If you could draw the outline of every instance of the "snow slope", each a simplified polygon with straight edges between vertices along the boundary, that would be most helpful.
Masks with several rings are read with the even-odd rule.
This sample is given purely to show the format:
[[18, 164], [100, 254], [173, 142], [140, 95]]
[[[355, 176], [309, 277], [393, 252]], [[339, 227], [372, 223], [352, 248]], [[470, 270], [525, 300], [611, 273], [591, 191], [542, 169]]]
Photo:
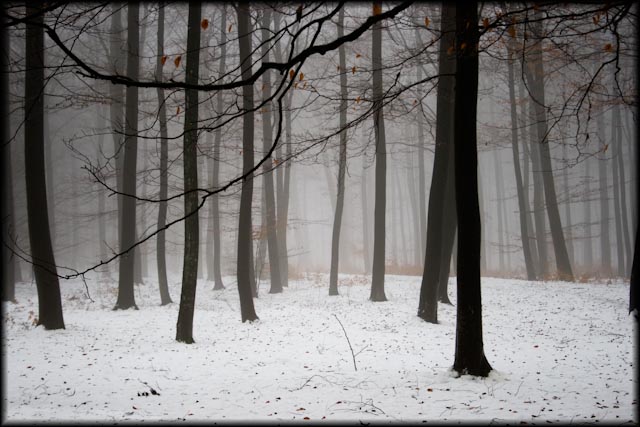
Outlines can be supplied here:
[[[3, 310], [3, 421], [75, 421], [82, 422], [206, 420], [301, 421], [461, 421], [467, 420], [534, 423], [608, 421], [618, 424], [637, 422], [637, 407], [634, 339], [637, 327], [628, 312], [628, 282], [590, 283], [538, 282], [483, 278], [483, 320], [485, 353], [494, 370], [488, 378], [454, 377], [450, 369], [453, 362], [455, 338], [455, 307], [439, 305], [439, 325], [428, 324], [416, 316], [420, 277], [386, 276], [387, 303], [368, 302], [370, 277], [341, 275], [338, 297], [328, 297], [328, 275], [309, 274], [302, 280], [292, 281], [282, 294], [268, 294], [268, 284], [263, 284], [255, 303], [259, 321], [252, 324], [240, 322], [238, 295], [233, 276], [224, 278], [228, 289], [213, 292], [211, 283], [199, 280], [194, 325], [194, 345], [175, 342], [178, 304], [160, 307], [157, 282], [136, 286], [136, 300], [140, 310], [112, 311], [117, 292], [116, 282], [88, 282], [91, 302], [81, 281], [61, 282], [66, 330], [46, 331], [31, 322], [38, 310], [35, 284], [19, 283], [16, 304], [4, 303]], [[171, 298], [179, 302], [179, 277], [171, 278]], [[456, 302], [455, 278], [450, 280], [450, 298]], [[343, 324], [355, 355], [356, 370], [348, 343], [339, 321]]]

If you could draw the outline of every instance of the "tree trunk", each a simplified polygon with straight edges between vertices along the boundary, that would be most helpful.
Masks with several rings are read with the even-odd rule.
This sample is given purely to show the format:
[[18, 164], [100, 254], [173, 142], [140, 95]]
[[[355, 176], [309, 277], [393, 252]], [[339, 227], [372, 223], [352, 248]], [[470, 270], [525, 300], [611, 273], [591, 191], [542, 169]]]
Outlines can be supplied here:
[[493, 150], [493, 158], [496, 194], [497, 229], [498, 241], [498, 266], [499, 274], [503, 275], [505, 270], [504, 237], [504, 232], [503, 201], [504, 195], [502, 183], [502, 179], [500, 167], [501, 167], [498, 152], [499, 147]]
[[2, 210], [0, 214], [2, 225], [1, 247], [2, 259], [2, 300], [15, 302], [15, 289], [16, 277], [15, 272], [18, 267], [14, 253], [14, 208], [13, 185], [11, 150], [10, 112], [9, 103], [9, 82], [10, 42], [9, 32], [6, 26], [6, 18], [3, 13], [0, 17], [0, 31], [2, 68], [0, 72], [0, 106], [2, 110], [0, 114], [2, 134], [2, 146], [0, 150], [2, 157], [1, 165], [2, 169]]
[[412, 224], [412, 242], [414, 246], [412, 264], [416, 267], [421, 265], [421, 261], [422, 246], [424, 243], [420, 231], [420, 210], [418, 204], [419, 204], [420, 196], [416, 188], [414, 167], [413, 160], [415, 156], [414, 153], [409, 153], [406, 159], [408, 166], [405, 172], [409, 195], [411, 220]]
[[640, 304], [639, 298], [640, 284], [640, 254], [639, 256], [640, 248], [639, 229], [636, 229], [635, 242], [635, 246], [632, 265], [630, 281], [630, 293], [629, 312], [635, 312], [634, 316], [637, 322], [639, 318]]
[[[117, 302], [113, 310], [120, 309], [137, 308], [134, 295], [134, 265], [136, 233], [136, 179], [137, 157], [138, 109], [138, 88], [134, 86], [126, 87], [126, 106], [123, 175], [123, 192], [126, 196], [122, 198], [122, 221], [120, 241], [122, 250], [128, 251], [121, 256], [119, 270], [119, 285]], [[128, 6], [127, 51], [127, 77], [133, 80], [137, 80], [139, 76], [139, 4], [132, 4]]]
[[[198, 194], [195, 190], [198, 188], [198, 172], [197, 153], [198, 131], [198, 91], [194, 89], [185, 89], [185, 108], [183, 162], [184, 184], [185, 239], [181, 296], [177, 324], [176, 340], [189, 344], [194, 343], [193, 334], [193, 322], [198, 271], [199, 233]], [[201, 10], [201, 3], [192, 1], [189, 5], [187, 37], [186, 84], [198, 85], [200, 60]]]
[[[448, 143], [449, 147], [448, 163], [446, 172], [447, 176], [445, 186], [445, 190], [443, 206], [443, 213], [441, 248], [438, 282], [437, 284], [438, 290], [438, 301], [446, 304], [453, 305], [448, 296], [448, 282], [452, 261], [455, 262], [454, 255], [454, 248], [457, 226], [457, 213], [455, 197], [455, 168], [453, 151], [451, 147], [453, 143], [453, 132], [451, 132], [451, 138]], [[450, 115], [448, 123], [452, 123], [453, 119]], [[450, 113], [454, 114], [451, 108]]]
[[[560, 280], [569, 281], [574, 280], [566, 246], [562, 225], [559, 213], [549, 148], [544, 87], [544, 72], [541, 41], [535, 46], [531, 56], [533, 70], [526, 66], [526, 75], [531, 87], [536, 102], [534, 104], [538, 135], [540, 160], [548, 219], [552, 238], [556, 261], [557, 272]], [[542, 30], [540, 22], [534, 22], [532, 25], [533, 31], [537, 36], [541, 36]], [[541, 13], [537, 10], [534, 14], [538, 19]]]
[[[249, 112], [253, 107], [253, 85], [244, 85], [243, 89], [242, 108], [245, 112], [243, 116], [243, 174], [247, 175], [242, 182], [239, 222], [237, 265], [237, 275], [238, 289], [240, 301], [242, 322], [258, 320], [253, 304], [252, 289], [255, 278], [253, 276], [253, 254], [251, 209], [253, 190], [253, 175], [250, 171], [254, 165], [254, 133], [253, 112]], [[241, 79], [248, 79], [251, 74], [251, 30], [249, 4], [241, 2], [237, 7], [238, 37], [240, 54], [241, 74]]]
[[583, 203], [583, 207], [585, 228], [584, 249], [584, 261], [585, 271], [588, 275], [593, 271], [593, 241], [591, 220], [591, 187], [590, 183], [591, 175], [591, 169], [592, 159], [587, 159], [585, 162], [585, 195]]
[[601, 112], [597, 117], [597, 129], [598, 138], [603, 148], [598, 160], [600, 203], [600, 240], [601, 246], [600, 255], [601, 261], [600, 272], [605, 277], [611, 277], [612, 273], [611, 247], [610, 240], [610, 235], [609, 201], [608, 197], [609, 191], [607, 166], [608, 160], [606, 156], [604, 130], [604, 117]]
[[[270, 288], [269, 293], [281, 293], [283, 290], [280, 271], [280, 265], [278, 257], [279, 253], [276, 225], [276, 210], [271, 156], [262, 165], [266, 207], [262, 206], [266, 211], [266, 226], [270, 274]], [[264, 156], [270, 149], [273, 144], [272, 125], [272, 104], [268, 103], [263, 108], [263, 146]], [[263, 64], [269, 61], [269, 52], [268, 39], [271, 37], [269, 28], [271, 17], [271, 13], [269, 8], [265, 8], [262, 17], [262, 58]], [[268, 69], [263, 75], [263, 103], [271, 96], [271, 74]]]
[[[114, 148], [114, 158], [115, 164], [114, 171], [116, 178], [116, 190], [121, 193], [123, 190], [123, 185], [122, 181], [123, 177], [124, 143], [124, 89], [121, 85], [109, 84], [109, 92], [111, 101], [110, 106], [110, 116]], [[126, 48], [122, 36], [122, 23], [121, 12], [122, 4], [114, 2], [111, 19], [109, 46], [109, 60], [111, 67], [110, 72], [119, 75], [123, 75], [126, 62], [124, 55]], [[117, 202], [117, 210], [116, 219], [119, 248], [123, 248], [120, 238], [122, 234], [122, 221], [123, 197], [120, 193], [116, 198]]]
[[448, 51], [455, 41], [455, 4], [443, 3], [442, 7], [441, 30], [443, 34], [440, 40], [438, 69], [439, 77], [437, 97], [436, 124], [436, 140], [427, 218], [426, 247], [418, 311], [418, 316], [429, 323], [438, 323], [437, 310], [440, 269], [443, 255], [442, 251], [443, 247], [444, 219], [451, 212], [445, 212], [445, 200], [447, 193], [453, 189], [452, 183], [448, 183], [448, 167], [453, 164], [449, 162], [454, 134], [454, 128], [452, 124], [454, 109], [454, 89], [455, 79], [451, 76], [455, 71], [455, 59]]
[[363, 228], [363, 248], [364, 270], [364, 274], [368, 274], [372, 271], [371, 264], [372, 259], [371, 255], [369, 218], [368, 212], [369, 214], [367, 195], [367, 189], [368, 185], [367, 178], [367, 172], [365, 158], [363, 155], [362, 160], [361, 190], [362, 211], [363, 221], [362, 220]]
[[538, 265], [539, 279], [548, 280], [548, 263], [546, 233], [545, 205], [540, 160], [540, 152], [537, 140], [537, 131], [534, 125], [536, 120], [534, 112], [533, 101], [529, 98], [528, 107], [530, 130], [530, 144], [529, 144], [532, 163], [533, 187], [533, 203], [536, 243], [538, 254]]
[[[106, 214], [105, 209], [106, 190], [101, 186], [97, 189], [98, 207], [98, 251], [101, 262], [108, 258], [106, 240], [107, 242], [106, 231]], [[100, 158], [101, 153], [104, 153], [104, 135], [101, 131], [105, 128], [103, 106], [100, 105], [96, 112], [96, 124], [95, 122], [96, 131], [100, 132], [97, 138], [96, 149], [96, 159]], [[106, 265], [102, 271], [103, 278], [108, 274], [108, 268]]]
[[[616, 154], [617, 167], [619, 176], [619, 195], [620, 205], [621, 227], [621, 232], [624, 243], [624, 250], [621, 258], [625, 260], [624, 267], [620, 273], [622, 277], [627, 277], [631, 270], [632, 254], [627, 212], [626, 193], [626, 188], [624, 164], [624, 159], [622, 151], [622, 125], [620, 115], [620, 108], [616, 102], [613, 106], [612, 114], [613, 116], [613, 125], [616, 131], [615, 133], [616, 137], [613, 139], [614, 147], [614, 151]], [[618, 242], [618, 246], [622, 247], [622, 242]]]
[[[212, 274], [208, 269], [209, 280], [214, 280], [214, 290], [220, 290], [225, 288], [222, 280], [221, 269], [221, 232], [220, 221], [219, 198], [218, 194], [214, 194], [211, 198], [211, 215], [213, 239], [213, 245], [212, 249], [213, 255], [209, 252], [208, 258], [213, 257]], [[212, 189], [218, 189], [219, 183], [222, 128], [217, 128], [214, 133], [214, 139], [213, 158], [210, 164], [210, 176]], [[220, 79], [226, 74], [227, 24], [227, 10], [226, 5], [222, 4], [222, 12], [220, 32], [220, 44], [221, 42], [220, 60], [218, 74]], [[217, 99], [217, 114], [221, 114], [224, 106], [223, 102], [222, 91], [218, 91], [216, 95]]]
[[[575, 265], [572, 224], [571, 211], [571, 189], [569, 185], [568, 167], [566, 164], [563, 169], [563, 179], [564, 191], [566, 195], [565, 208], [565, 220], [567, 232], [567, 251], [571, 265]], [[563, 139], [562, 144], [563, 159], [567, 160], [567, 144]]]
[[458, 225], [457, 306], [455, 358], [453, 369], [460, 375], [464, 374], [486, 377], [492, 369], [483, 352], [480, 259], [481, 224], [477, 188], [477, 141], [476, 130], [477, 108], [478, 66], [478, 28], [477, 1], [456, 4], [456, 73], [454, 126], [456, 130], [454, 140], [456, 186], [456, 198]]
[[[425, 259], [427, 237], [427, 223], [426, 200], [425, 164], [424, 159], [424, 146], [425, 142], [424, 135], [424, 128], [422, 115], [422, 111], [420, 111], [417, 121], [418, 131], [418, 143], [419, 147], [418, 156], [418, 180], [419, 202], [420, 228], [419, 237], [421, 250], [420, 257], [421, 261]], [[422, 67], [418, 66], [418, 80], [422, 80]], [[439, 49], [443, 49], [441, 45]], [[441, 78], [440, 82], [444, 81]]]
[[517, 109], [515, 95], [515, 88], [513, 64], [515, 49], [508, 49], [509, 58], [507, 62], [510, 106], [511, 124], [512, 156], [514, 167], [515, 179], [518, 202], [520, 227], [521, 239], [527, 275], [527, 280], [536, 280], [536, 276], [531, 253], [531, 248], [529, 244], [529, 233], [527, 217], [529, 216], [529, 212], [526, 201], [528, 197], [528, 190], [523, 187], [520, 165], [520, 157], [518, 143], [518, 132]]
[[63, 317], [60, 289], [50, 235], [47, 202], [44, 154], [44, 137], [43, 133], [44, 109], [43, 97], [45, 84], [44, 75], [44, 46], [43, 15], [38, 6], [28, 5], [26, 14], [32, 17], [26, 26], [26, 47], [25, 54], [26, 62], [25, 85], [25, 166], [28, 228], [33, 268], [37, 289], [39, 309], [38, 324], [49, 330], [65, 328]]
[[[382, 47], [381, 22], [373, 23], [372, 40], [373, 97], [373, 113], [376, 150], [376, 166], [374, 224], [374, 246], [370, 300], [375, 301], [387, 301], [384, 289], [385, 261], [385, 239], [386, 197], [386, 147], [383, 108], [382, 69]], [[381, 9], [381, 2], [373, 1], [374, 8]]]
[[[344, 45], [340, 45], [339, 50], [340, 82], [340, 90], [339, 125], [340, 131], [339, 135], [340, 141], [338, 171], [337, 195], [332, 234], [330, 277], [329, 295], [338, 295], [339, 248], [342, 219], [344, 204], [345, 182], [347, 147], [347, 136], [346, 132], [347, 116], [347, 99], [348, 95], [347, 88], [347, 80], [346, 55]], [[337, 28], [339, 38], [344, 36], [344, 7], [342, 7], [339, 12]]]
[[[164, 228], [166, 224], [168, 205], [167, 201], [160, 201], [158, 209], [158, 230], [162, 230], [157, 235], [157, 245], [156, 252], [158, 272], [159, 290], [161, 301], [161, 305], [166, 305], [172, 303], [168, 287], [166, 260], [166, 238]], [[164, 89], [159, 87], [157, 91], [158, 102], [159, 108], [158, 117], [160, 129], [160, 163], [159, 167], [160, 175], [160, 180], [159, 199], [166, 199], [168, 195], [168, 136], [166, 110], [166, 99], [164, 95]], [[157, 43], [156, 80], [160, 82], [163, 80], [162, 65], [162, 58], [164, 55], [164, 32], [165, 4], [159, 4]]]

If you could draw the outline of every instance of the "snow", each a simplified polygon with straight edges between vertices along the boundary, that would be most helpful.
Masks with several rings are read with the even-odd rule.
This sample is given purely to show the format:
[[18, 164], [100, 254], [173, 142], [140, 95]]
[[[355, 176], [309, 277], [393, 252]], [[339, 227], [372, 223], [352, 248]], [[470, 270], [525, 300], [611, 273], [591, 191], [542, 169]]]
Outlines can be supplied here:
[[[199, 280], [194, 321], [194, 345], [175, 342], [178, 303], [160, 308], [157, 283], [148, 278], [146, 285], [136, 285], [136, 301], [140, 310], [112, 311], [117, 295], [117, 283], [88, 281], [91, 302], [81, 281], [61, 282], [66, 330], [50, 331], [32, 325], [38, 310], [35, 283], [18, 283], [17, 304], [3, 303], [4, 339], [2, 349], [4, 364], [3, 421], [113, 422], [136, 421], [345, 421], [355, 424], [362, 421], [482, 421], [544, 423], [548, 421], [638, 423], [634, 339], [637, 326], [628, 312], [628, 282], [585, 283], [543, 282], [482, 278], [484, 352], [494, 369], [488, 378], [456, 377], [451, 370], [455, 341], [455, 307], [439, 305], [439, 325], [428, 324], [416, 316], [420, 277], [386, 276], [387, 302], [369, 302], [370, 276], [340, 275], [339, 297], [328, 297], [328, 275], [311, 274], [293, 282], [280, 294], [268, 294], [268, 284], [263, 283], [255, 303], [259, 322], [241, 324], [238, 295], [233, 277], [225, 277], [226, 290], [212, 291], [213, 283]], [[180, 277], [170, 279], [171, 298], [179, 302]], [[450, 280], [450, 298], [456, 304], [455, 277]], [[344, 326], [355, 355], [357, 370], [346, 338], [338, 319]]]

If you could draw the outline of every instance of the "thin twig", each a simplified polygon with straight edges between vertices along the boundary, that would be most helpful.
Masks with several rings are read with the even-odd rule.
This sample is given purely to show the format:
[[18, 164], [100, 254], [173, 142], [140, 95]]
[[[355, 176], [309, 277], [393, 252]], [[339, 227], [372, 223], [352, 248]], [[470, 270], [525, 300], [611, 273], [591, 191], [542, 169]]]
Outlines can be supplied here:
[[342, 323], [338, 317], [334, 314], [333, 315], [337, 320], [342, 328], [343, 331], [349, 346], [352, 356], [355, 371], [357, 371], [357, 367], [356, 362], [355, 355], [348, 336], [346, 331]]

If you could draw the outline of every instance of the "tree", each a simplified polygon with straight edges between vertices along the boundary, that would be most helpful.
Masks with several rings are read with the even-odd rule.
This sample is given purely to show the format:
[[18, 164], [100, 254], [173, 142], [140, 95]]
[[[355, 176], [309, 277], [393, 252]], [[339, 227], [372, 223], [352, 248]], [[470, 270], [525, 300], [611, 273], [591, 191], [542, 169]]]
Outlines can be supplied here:
[[513, 159], [519, 212], [520, 231], [527, 275], [527, 280], [536, 280], [535, 270], [531, 253], [531, 248], [529, 244], [529, 233], [527, 217], [529, 216], [526, 200], [528, 196], [523, 186], [520, 164], [520, 159], [518, 143], [518, 134], [517, 111], [515, 96], [515, 82], [513, 61], [514, 61], [515, 50], [513, 46], [513, 42], [510, 39], [507, 44], [508, 53], [509, 57], [507, 62], [511, 125], [512, 159]]
[[[567, 251], [562, 225], [559, 213], [548, 141], [548, 128], [545, 108], [544, 75], [542, 52], [542, 30], [540, 21], [536, 21], [531, 24], [533, 34], [539, 38], [534, 44], [530, 54], [531, 62], [524, 66], [526, 78], [531, 89], [531, 94], [534, 100], [533, 104], [535, 112], [539, 154], [548, 219], [555, 253], [557, 271], [560, 279], [566, 281], [573, 281], [573, 274]], [[539, 20], [541, 16], [539, 11], [534, 11], [534, 17]]]
[[[213, 237], [211, 250], [214, 253], [208, 252], [208, 257], [213, 262], [207, 270], [209, 280], [214, 280], [214, 290], [224, 289], [221, 272], [221, 234], [220, 219], [219, 198], [217, 193], [211, 197], [211, 209], [210, 216], [212, 223], [212, 231]], [[213, 189], [217, 189], [219, 185], [220, 163], [222, 130], [220, 127], [215, 130], [214, 139], [213, 158], [210, 165], [210, 175], [211, 185]], [[226, 74], [227, 26], [227, 8], [223, 3], [220, 29], [220, 37], [221, 49], [218, 73], [220, 79]], [[216, 94], [217, 106], [217, 111], [220, 115], [223, 109], [223, 94], [221, 90]]]
[[[242, 88], [243, 129], [242, 138], [243, 174], [241, 194], [238, 236], [237, 271], [238, 290], [240, 301], [242, 322], [258, 320], [253, 303], [252, 291], [254, 278], [252, 273], [253, 269], [252, 227], [251, 210], [253, 190], [253, 175], [251, 171], [254, 165], [254, 151], [253, 94], [253, 85], [246, 84]], [[241, 2], [237, 7], [238, 39], [240, 54], [241, 79], [246, 80], [251, 74], [251, 39], [250, 6], [246, 3]]]
[[[387, 301], [384, 289], [385, 262], [386, 192], [386, 144], [383, 109], [382, 54], [382, 45], [381, 22], [376, 22], [373, 27], [372, 34], [373, 106], [373, 115], [376, 151], [375, 188], [374, 235], [372, 277], [370, 300], [375, 301]], [[379, 13], [381, 6], [381, 2], [373, 1], [374, 14]]]
[[[454, 109], [454, 77], [456, 62], [449, 48], [455, 44], [455, 5], [447, 3], [442, 5], [441, 31], [442, 35], [440, 39], [438, 71], [439, 77], [437, 97], [436, 140], [428, 209], [425, 259], [419, 299], [418, 316], [429, 323], [438, 323], [437, 314], [438, 292], [441, 267], [444, 261], [443, 244], [444, 223], [446, 215], [453, 215], [450, 211], [445, 212], [445, 206], [452, 204], [446, 203], [447, 193], [451, 196], [453, 187], [448, 178], [454, 176], [446, 171], [454, 165], [448, 158], [452, 157], [451, 148], [455, 132], [452, 124]], [[445, 262], [450, 262], [450, 256]]]
[[[167, 201], [168, 189], [168, 139], [166, 107], [166, 100], [163, 88], [157, 87], [158, 109], [158, 118], [160, 129], [160, 163], [159, 167], [160, 175], [160, 183], [159, 196], [162, 201], [159, 203], [158, 212], [158, 228], [160, 231], [157, 236], [156, 245], [157, 243], [156, 252], [158, 272], [159, 289], [161, 301], [161, 305], [166, 305], [172, 302], [169, 292], [166, 267], [166, 242], [165, 229], [168, 205]], [[163, 77], [162, 71], [164, 54], [164, 33], [165, 5], [160, 3], [158, 13], [157, 48], [156, 79], [161, 82]]]
[[[266, 210], [266, 226], [270, 273], [270, 289], [269, 293], [281, 293], [283, 289], [281, 278], [278, 243], [276, 224], [276, 204], [275, 200], [272, 167], [272, 160], [267, 160], [262, 164], [265, 199], [266, 205], [262, 208]], [[268, 70], [263, 76], [263, 101], [266, 105], [263, 109], [263, 152], [268, 153], [273, 143], [272, 126], [272, 115], [271, 106], [268, 101], [271, 96], [271, 74]], [[268, 42], [270, 35], [269, 27], [271, 19], [270, 5], [264, 9], [262, 20], [262, 59], [263, 63], [269, 61], [269, 49]], [[266, 154], [269, 159], [270, 155]]]
[[44, 73], [44, 33], [43, 29], [44, 13], [38, 6], [28, 5], [27, 10], [26, 42], [25, 103], [25, 165], [28, 225], [34, 276], [36, 281], [39, 307], [38, 325], [43, 325], [46, 330], [65, 329], [62, 308], [61, 297], [56, 265], [50, 236], [46, 187], [44, 152], [44, 104], [43, 100], [45, 84]]
[[481, 224], [478, 197], [476, 117], [477, 113], [478, 63], [478, 44], [479, 40], [477, 2], [456, 3], [456, 63], [455, 86], [454, 143], [457, 217], [458, 221], [457, 302], [455, 358], [453, 368], [457, 373], [486, 377], [492, 369], [485, 356], [483, 348], [480, 261]]
[[2, 259], [2, 301], [15, 301], [15, 281], [16, 257], [14, 253], [14, 224], [15, 218], [14, 213], [12, 165], [11, 156], [10, 116], [9, 107], [9, 79], [10, 45], [9, 31], [5, 24], [5, 17], [2, 13], [0, 24], [1, 54], [2, 68], [0, 72], [0, 98], [1, 106], [0, 116], [2, 132], [2, 144], [0, 148], [2, 171], [2, 209], [1, 213], [2, 231], [1, 247]]
[[[120, 261], [118, 297], [114, 310], [133, 308], [138, 309], [135, 302], [134, 289], [134, 260], [136, 244], [136, 180], [137, 158], [138, 112], [138, 88], [134, 86], [127, 86], [126, 91], [124, 151], [122, 191], [124, 195], [122, 202], [122, 221], [120, 241], [122, 250], [126, 250]], [[133, 80], [137, 80], [139, 76], [139, 4], [132, 4], [128, 6], [127, 19], [127, 76]]]
[[[177, 325], [176, 340], [189, 344], [193, 343], [193, 325], [198, 267], [199, 235], [198, 192], [197, 146], [198, 138], [198, 91], [194, 89], [185, 89], [185, 109], [183, 157], [185, 202], [184, 200], [185, 217], [184, 225], [185, 238], [181, 297]], [[191, 1], [189, 5], [187, 47], [186, 82], [193, 84], [197, 84], [199, 76], [200, 54], [201, 2]]]
[[[338, 295], [338, 277], [340, 238], [343, 211], [344, 207], [345, 177], [347, 149], [347, 136], [346, 132], [347, 116], [347, 74], [345, 48], [343, 44], [339, 49], [340, 85], [339, 129], [340, 147], [338, 169], [337, 196], [332, 233], [331, 254], [330, 279], [329, 295]], [[337, 27], [339, 37], [344, 36], [344, 7], [340, 9]]]

